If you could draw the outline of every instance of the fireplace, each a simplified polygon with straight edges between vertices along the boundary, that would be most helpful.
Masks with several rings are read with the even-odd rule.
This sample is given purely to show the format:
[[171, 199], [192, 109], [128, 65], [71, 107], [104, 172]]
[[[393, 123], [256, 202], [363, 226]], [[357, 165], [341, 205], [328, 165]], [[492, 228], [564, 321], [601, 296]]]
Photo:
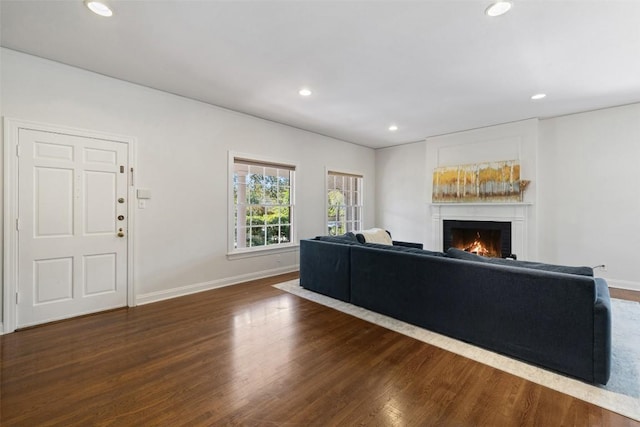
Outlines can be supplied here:
[[529, 260], [529, 254], [531, 250], [535, 250], [535, 242], [529, 241], [528, 236], [534, 233], [533, 224], [530, 217], [532, 214], [529, 210], [531, 203], [443, 203], [430, 205], [431, 222], [430, 233], [431, 239], [426, 247], [431, 250], [447, 250], [451, 245], [451, 233], [448, 224], [446, 231], [444, 223], [450, 221], [456, 222], [459, 224], [468, 222], [474, 225], [483, 222], [487, 222], [493, 226], [504, 222], [505, 229], [501, 233], [501, 239], [511, 247], [504, 247], [501, 242], [501, 257], [506, 257], [510, 254], [517, 254], [518, 260]]
[[486, 221], [464, 220], [442, 220], [443, 251], [445, 251], [451, 247], [456, 248], [487, 257], [497, 257], [504, 258], [508, 257], [515, 258], [515, 256], [512, 252], [512, 223], [509, 221]]

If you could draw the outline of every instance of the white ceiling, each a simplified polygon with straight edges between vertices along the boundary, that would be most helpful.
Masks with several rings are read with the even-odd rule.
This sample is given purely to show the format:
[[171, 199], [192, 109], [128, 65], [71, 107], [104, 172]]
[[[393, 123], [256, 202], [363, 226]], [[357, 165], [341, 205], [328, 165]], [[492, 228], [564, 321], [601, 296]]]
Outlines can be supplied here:
[[[511, 13], [492, 19], [483, 13], [491, 0], [373, 1], [263, 1], [111, 0], [114, 16], [106, 19], [90, 13], [80, 0], [0, 1], [1, 39], [2, 46], [125, 80], [370, 147], [377, 148], [421, 140], [425, 137], [535, 117], [542, 118], [630, 103], [640, 102], [640, 0], [515, 0]], [[297, 94], [300, 87], [309, 87], [314, 94], [306, 99]], [[549, 94], [543, 101], [531, 101], [530, 96], [541, 91]], [[393, 122], [400, 127], [395, 133], [386, 130]]]

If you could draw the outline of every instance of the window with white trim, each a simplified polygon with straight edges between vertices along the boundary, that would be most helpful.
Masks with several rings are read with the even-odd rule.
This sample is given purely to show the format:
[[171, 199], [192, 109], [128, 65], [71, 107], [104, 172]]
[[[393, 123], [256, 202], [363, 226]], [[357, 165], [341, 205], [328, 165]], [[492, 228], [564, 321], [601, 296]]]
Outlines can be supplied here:
[[242, 251], [255, 248], [275, 247], [279, 245], [285, 245], [293, 243], [294, 213], [294, 203], [293, 198], [295, 165], [275, 163], [234, 156], [232, 181], [233, 191], [233, 249]]
[[340, 235], [350, 231], [357, 231], [362, 229], [363, 191], [363, 176], [354, 174], [345, 173], [334, 171], [328, 171], [327, 178], [327, 226], [329, 235]]

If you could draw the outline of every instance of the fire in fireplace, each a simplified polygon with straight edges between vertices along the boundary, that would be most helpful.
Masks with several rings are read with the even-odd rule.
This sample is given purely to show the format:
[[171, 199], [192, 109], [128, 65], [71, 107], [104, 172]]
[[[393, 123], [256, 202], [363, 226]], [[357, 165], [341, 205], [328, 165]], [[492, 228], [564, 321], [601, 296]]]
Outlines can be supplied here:
[[443, 248], [445, 251], [451, 247], [456, 248], [479, 255], [489, 257], [516, 257], [511, 252], [511, 222], [443, 220]]

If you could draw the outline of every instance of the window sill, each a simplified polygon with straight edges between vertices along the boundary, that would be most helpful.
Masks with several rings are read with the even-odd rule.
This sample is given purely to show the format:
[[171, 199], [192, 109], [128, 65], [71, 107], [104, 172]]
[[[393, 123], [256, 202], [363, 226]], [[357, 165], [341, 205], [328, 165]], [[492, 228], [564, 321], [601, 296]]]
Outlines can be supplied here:
[[293, 243], [285, 245], [279, 245], [275, 247], [262, 247], [247, 249], [236, 250], [232, 252], [227, 253], [227, 259], [232, 260], [248, 258], [260, 256], [265, 256], [274, 254], [281, 253], [291, 252], [299, 250], [299, 244]]

